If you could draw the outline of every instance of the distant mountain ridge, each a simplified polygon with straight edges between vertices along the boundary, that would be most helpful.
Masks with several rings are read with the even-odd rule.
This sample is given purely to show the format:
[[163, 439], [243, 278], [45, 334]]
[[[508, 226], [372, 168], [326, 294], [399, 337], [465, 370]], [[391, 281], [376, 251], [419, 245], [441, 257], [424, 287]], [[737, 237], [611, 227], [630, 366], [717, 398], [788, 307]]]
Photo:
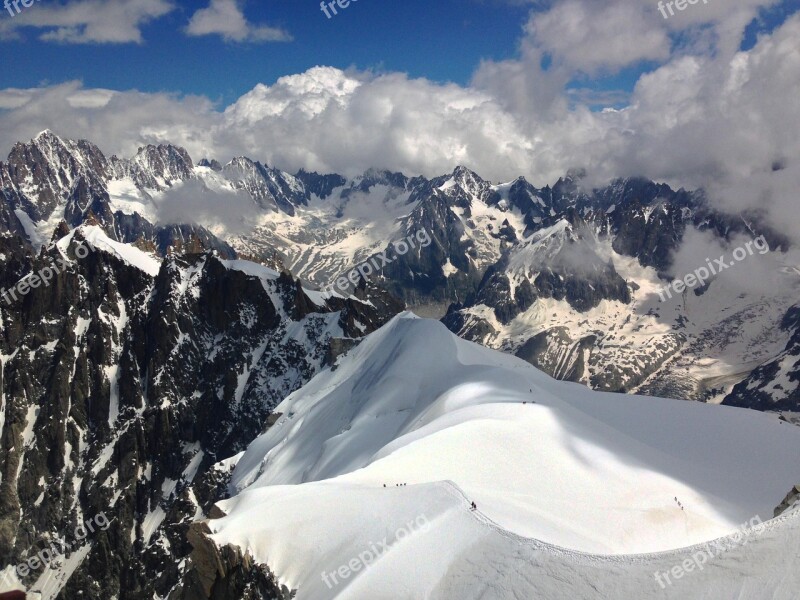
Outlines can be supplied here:
[[[789, 247], [789, 241], [765, 225], [757, 214], [727, 215], [713, 208], [702, 191], [672, 190], [669, 186], [638, 178], [620, 179], [598, 189], [585, 189], [579, 169], [568, 173], [552, 186], [536, 187], [522, 177], [495, 185], [462, 165], [447, 175], [429, 178], [373, 169], [356, 178], [302, 171], [293, 175], [241, 156], [225, 164], [204, 157], [196, 164], [184, 149], [169, 144], [142, 146], [132, 159], [108, 158], [91, 142], [65, 140], [46, 130], [28, 143], [15, 145], [6, 163], [0, 163], [0, 230], [21, 237], [34, 246], [49, 240], [62, 220], [71, 228], [84, 223], [98, 225], [112, 239], [154, 251], [157, 255], [214, 250], [223, 258], [245, 257], [279, 271], [286, 269], [312, 287], [328, 288], [359, 264], [391, 252], [392, 243], [424, 229], [434, 242], [385, 263], [370, 279], [407, 303], [438, 315], [459, 335], [522, 356], [555, 377], [579, 381], [597, 389], [720, 401], [753, 370], [786, 352], [797, 358], [797, 346], [786, 349], [792, 332], [780, 326], [797, 303], [790, 296], [739, 298], [737, 293], [716, 283], [676, 308], [652, 302], [654, 286], [667, 274], [688, 230], [707, 232], [723, 244], [737, 236], [765, 235], [774, 253]], [[797, 380], [788, 375], [767, 401], [762, 390], [757, 406], [800, 410], [796, 400], [783, 401], [780, 393], [797, 390]], [[757, 332], [738, 342], [735, 335], [721, 336], [747, 322], [757, 323]], [[174, 222], [161, 223], [162, 212], [175, 200], [187, 209], [170, 215]], [[698, 321], [689, 311], [693, 302], [715, 318]], [[692, 364], [707, 358], [726, 368], [698, 370]], [[191, 210], [194, 201], [215, 207], [209, 214]], [[736, 402], [756, 406], [748, 387]], [[778, 338], [762, 344], [768, 329], [777, 328]]]
[[[409, 299], [451, 301], [476, 287], [487, 267], [499, 260], [505, 250], [523, 237], [563, 219], [589, 222], [597, 231], [615, 236], [615, 250], [663, 271], [669, 264], [669, 257], [687, 224], [712, 228], [725, 237], [748, 229], [743, 221], [718, 214], [709, 207], [702, 192], [672, 191], [668, 186], [638, 179], [621, 180], [587, 194], [580, 185], [581, 172], [571, 172], [552, 187], [536, 188], [521, 177], [506, 184], [493, 185], [465, 167], [457, 167], [452, 174], [429, 179], [374, 169], [352, 180], [336, 174], [321, 175], [300, 170], [295, 176], [240, 156], [223, 165], [203, 158], [197, 165], [183, 148], [167, 144], [142, 146], [131, 159], [107, 157], [91, 142], [65, 140], [47, 129], [28, 143], [16, 143], [5, 163], [0, 163], [0, 231], [15, 232], [34, 245], [48, 241], [62, 218], [71, 228], [86, 222], [101, 226], [110, 238], [127, 243], [151, 243], [162, 256], [172, 245], [194, 243], [232, 257], [237, 253], [272, 261], [277, 254], [295, 274], [322, 286], [386, 242], [376, 234], [404, 237], [414, 225], [438, 228], [437, 246], [416, 264], [402, 264], [428, 281], [414, 282]], [[199, 184], [189, 194], [243, 193], [259, 216], [246, 231], [216, 235], [208, 230], [216, 224], [202, 222], [189, 210], [184, 221], [159, 222], [159, 205], [189, 181]], [[363, 232], [381, 218], [395, 221], [393, 228]], [[329, 214], [298, 214], [316, 200]], [[454, 270], [437, 276], [439, 258], [447, 260]], [[356, 248], [352, 239], [360, 231], [362, 238]], [[373, 204], [371, 211], [360, 201], [366, 198]], [[772, 233], [778, 245], [787, 243]], [[336, 221], [354, 221], [353, 226]]]

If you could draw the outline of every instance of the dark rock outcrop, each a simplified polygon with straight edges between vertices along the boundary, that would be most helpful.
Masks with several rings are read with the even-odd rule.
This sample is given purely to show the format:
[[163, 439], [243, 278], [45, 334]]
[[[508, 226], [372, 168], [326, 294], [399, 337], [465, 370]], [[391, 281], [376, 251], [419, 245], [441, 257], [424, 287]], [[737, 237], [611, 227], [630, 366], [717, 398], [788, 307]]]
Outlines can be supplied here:
[[[334, 339], [356, 339], [387, 322], [402, 306], [378, 290], [363, 290], [370, 303], [351, 298], [312, 299], [289, 273], [277, 274], [255, 264], [231, 263], [210, 252], [167, 257], [154, 277], [115, 254], [97, 248], [80, 258], [75, 251], [83, 233], [78, 229], [66, 253], [64, 267], [47, 286], [38, 286], [9, 304], [0, 303], [0, 356], [0, 396], [6, 400], [0, 440], [0, 559], [5, 566], [27, 559], [53, 539], [65, 539], [68, 557], [81, 552], [78, 567], [65, 583], [58, 600], [71, 598], [137, 600], [167, 595], [183, 577], [180, 561], [192, 551], [186, 536], [192, 522], [226, 495], [227, 474], [211, 466], [241, 451], [268, 426], [272, 409], [324, 367]], [[9, 248], [0, 280], [16, 283], [17, 277], [63, 257], [53, 245], [39, 257]], [[229, 572], [247, 580], [245, 587], [229, 577], [217, 585], [227, 593], [257, 598], [270, 578], [255, 566], [237, 563]], [[79, 540], [74, 533], [77, 524], [102, 514], [112, 525]], [[25, 581], [29, 586], [39, 575], [33, 572]], [[11, 240], [0, 236], [0, 248]]]
[[188, 572], [181, 585], [169, 596], [169, 600], [289, 600], [294, 597], [294, 593], [278, 583], [275, 577], [266, 567], [256, 564], [250, 555], [231, 545], [219, 547], [209, 537], [211, 531], [206, 522], [202, 521], [191, 524], [187, 536], [192, 548]]
[[798, 484], [790, 491], [780, 505], [774, 510], [774, 517], [776, 518], [789, 510], [800, 503], [800, 484]]

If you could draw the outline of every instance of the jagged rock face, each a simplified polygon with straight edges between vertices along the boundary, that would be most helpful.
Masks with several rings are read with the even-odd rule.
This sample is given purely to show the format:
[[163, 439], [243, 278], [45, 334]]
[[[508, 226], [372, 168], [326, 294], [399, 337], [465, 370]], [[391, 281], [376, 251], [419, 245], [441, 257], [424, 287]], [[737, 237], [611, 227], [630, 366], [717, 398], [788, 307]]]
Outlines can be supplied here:
[[602, 260], [594, 250], [594, 236], [582, 219], [571, 208], [567, 214], [573, 221], [562, 220], [552, 228], [552, 233], [531, 239], [513, 248], [498, 262], [487, 270], [475, 294], [471, 295], [464, 304], [452, 307], [445, 321], [455, 328], [454, 311], [479, 306], [491, 307], [498, 321], [506, 325], [520, 314], [525, 312], [540, 298], [563, 300], [580, 313], [598, 306], [602, 300], [613, 300], [628, 304], [631, 298], [627, 283], [616, 271], [612, 263]]
[[[377, 170], [369, 170], [363, 176], [359, 177], [352, 181], [350, 186], [343, 190], [341, 197], [346, 199], [355, 192], [369, 193], [375, 186], [381, 185], [393, 188], [404, 189], [408, 189], [409, 179], [401, 173]], [[337, 176], [328, 176], [332, 178]]]
[[560, 359], [560, 355], [549, 352], [552, 347], [572, 347], [573, 343], [566, 328], [556, 327], [532, 337], [516, 351], [515, 355], [532, 364], [544, 372], [550, 373], [556, 378], [567, 381], [580, 382], [584, 374], [585, 366], [584, 361], [585, 351], [591, 348], [593, 340], [589, 339], [581, 340], [575, 352], [576, 359], [565, 364]]
[[701, 207], [701, 198], [682, 191], [675, 192], [665, 185], [639, 179], [629, 179], [615, 182], [606, 189], [596, 191], [592, 198], [586, 198], [580, 207], [583, 211], [592, 211], [589, 218], [614, 237], [614, 250], [620, 254], [636, 257], [642, 265], [654, 267], [662, 272], [670, 265], [670, 254], [679, 244], [694, 209]]
[[242, 600], [289, 600], [295, 595], [284, 586], [280, 585], [266, 566], [255, 564], [251, 556], [242, 554], [240, 549], [230, 545], [218, 548], [208, 536], [211, 532], [205, 522], [195, 522], [189, 529], [187, 537], [193, 548], [191, 555], [191, 566], [181, 585], [175, 589], [170, 596], [170, 600], [230, 600], [235, 598]]
[[139, 149], [134, 158], [130, 161], [135, 170], [136, 175], [142, 179], [136, 183], [143, 187], [161, 189], [165, 186], [169, 187], [175, 183], [189, 179], [192, 175], [193, 165], [191, 157], [185, 149], [171, 145], [161, 145], [157, 146], [149, 145]]
[[17, 143], [10, 152], [6, 167], [10, 187], [26, 197], [29, 202], [22, 206], [33, 221], [48, 219], [61, 203], [65, 203], [64, 216], [70, 223], [78, 224], [80, 215], [87, 219], [90, 214], [104, 223], [110, 222], [110, 211], [103, 203], [104, 186], [103, 179], [108, 176], [108, 161], [96, 146], [86, 141], [63, 140], [46, 130], [28, 144]]
[[431, 185], [435, 188], [439, 189], [447, 196], [453, 199], [453, 204], [465, 209], [467, 216], [471, 216], [470, 209], [472, 200], [478, 200], [487, 205], [496, 205], [502, 200], [501, 196], [493, 189], [491, 184], [475, 173], [464, 167], [457, 167], [451, 175], [437, 178], [431, 181]]
[[[13, 269], [40, 269], [52, 259], [66, 260], [64, 269], [46, 287], [40, 286], [9, 305], [0, 303], [0, 397], [3, 401], [0, 447], [0, 559], [12, 566], [57, 539], [72, 545], [78, 567], [57, 598], [138, 599], [166, 596], [181, 577], [180, 560], [192, 550], [185, 536], [190, 522], [224, 494], [225, 484], [209, 466], [240, 451], [267, 426], [271, 409], [325, 365], [333, 339], [359, 337], [377, 328], [402, 307], [375, 289], [358, 292], [370, 302], [348, 299], [313, 300], [289, 274], [278, 275], [254, 264], [223, 260], [211, 252], [166, 258], [155, 277], [110, 253], [96, 248], [83, 258], [74, 254], [83, 231], [79, 229], [69, 246], [63, 241], [30, 264], [23, 254], [5, 259], [10, 281]], [[78, 524], [102, 512], [112, 525], [89, 536], [90, 545], [82, 545], [73, 534]], [[39, 570], [24, 581], [36, 589]]]
[[[508, 184], [494, 185], [462, 166], [449, 175], [429, 179], [373, 169], [351, 181], [337, 174], [322, 175], [301, 171], [294, 176], [241, 156], [224, 165], [203, 158], [196, 169], [186, 150], [172, 145], [144, 146], [131, 159], [107, 158], [90, 142], [63, 140], [46, 131], [27, 144], [17, 144], [6, 166], [0, 165], [3, 195], [0, 210], [0, 230], [23, 234], [25, 230], [14, 210], [21, 210], [36, 224], [63, 207], [63, 218], [73, 227], [85, 222], [100, 224], [112, 239], [151, 246], [161, 253], [215, 249], [226, 257], [240, 253], [268, 265], [286, 264], [296, 275], [325, 288], [362, 261], [423, 227], [435, 235], [435, 244], [413, 255], [403, 256], [382, 271], [378, 280], [410, 304], [463, 302], [476, 291], [488, 269], [532, 234], [566, 219], [575, 226], [580, 220], [599, 234], [611, 237], [615, 251], [664, 272], [687, 227], [711, 229], [723, 237], [748, 230], [744, 220], [725, 217], [709, 208], [702, 193], [671, 190], [668, 186], [640, 179], [619, 180], [599, 189], [584, 189], [580, 172], [572, 172], [552, 186], [538, 189], [522, 178]], [[189, 182], [204, 193], [221, 188], [247, 195], [268, 220], [267, 225], [220, 240], [200, 224], [155, 224], [154, 198]], [[557, 277], [541, 276], [540, 285], [554, 297], [568, 296], [577, 304], [592, 306], [596, 300], [592, 281], [561, 285]], [[378, 207], [395, 199], [404, 200], [408, 210], [398, 215], [399, 227], [381, 238], [364, 242], [361, 231], [386, 216]], [[357, 205], [365, 194], [376, 207], [376, 214], [352, 225], [347, 213], [349, 204]], [[319, 209], [303, 212], [310, 202], [322, 202], [330, 214], [321, 216]], [[345, 240], [350, 236], [363, 247], [342, 252]], [[619, 289], [600, 292], [619, 296]], [[141, 204], [129, 201], [137, 193]]]
[[0, 162], [0, 232], [19, 236], [23, 244], [29, 244], [25, 229], [19, 217], [21, 213], [23, 219], [26, 215], [38, 215], [38, 209], [34, 202], [23, 193], [20, 188], [6, 163]]
[[796, 305], [787, 312], [780, 326], [783, 331], [790, 333], [791, 337], [785, 349], [778, 357], [756, 368], [740, 383], [736, 386], [723, 402], [727, 405], [766, 411], [782, 411], [800, 413], [800, 305]]
[[237, 253], [230, 245], [212, 234], [204, 228], [186, 224], [178, 224], [159, 227], [154, 226], [137, 214], [127, 215], [116, 212], [114, 230], [116, 234], [115, 239], [125, 243], [135, 244], [146, 249], [155, 251], [160, 255], [165, 256], [169, 253], [198, 253], [208, 250], [216, 251], [223, 258], [237, 258]]
[[[557, 300], [565, 300], [579, 312], [595, 308], [603, 299], [617, 300], [627, 304], [630, 300], [630, 294], [626, 283], [615, 271], [613, 265], [609, 264], [602, 270], [596, 269], [592, 278], [587, 280], [582, 274], [574, 272], [557, 272], [551, 269], [539, 274], [535, 281], [535, 287], [541, 297], [551, 297]], [[529, 306], [531, 302], [527, 302], [521, 306]]]
[[209, 160], [204, 158], [199, 161], [197, 166], [210, 168], [215, 171], [222, 171], [222, 166], [217, 160], [213, 159]]
[[800, 503], [800, 484], [798, 484], [789, 492], [783, 502], [774, 510], [774, 517], [776, 518], [787, 512], [792, 508]]
[[[403, 224], [400, 239], [411, 239], [416, 246], [404, 254], [398, 253], [396, 243], [388, 244], [383, 251], [393, 262], [385, 266], [379, 279], [390, 291], [410, 304], [423, 304], [428, 301], [442, 302], [455, 297], [464, 296], [473, 289], [480, 276], [479, 268], [471, 257], [477, 255], [473, 241], [464, 235], [464, 227], [459, 217], [450, 210], [452, 202], [435, 191], [432, 196], [419, 203]], [[448, 277], [443, 267], [448, 264], [454, 266], [457, 271]], [[428, 190], [419, 190], [412, 194], [411, 203], [416, 195], [423, 194]]]
[[139, 148], [135, 156], [129, 160], [112, 156], [110, 160], [110, 172], [109, 179], [117, 179], [130, 178], [138, 188], [160, 191], [167, 189], [178, 183], [190, 179], [193, 174], [193, 161], [185, 149], [171, 145], [150, 145]]
[[[634, 257], [644, 266], [654, 267], [662, 274], [671, 264], [671, 253], [679, 246], [687, 227], [714, 231], [717, 236], [728, 239], [735, 234], [751, 234], [752, 229], [748, 222], [760, 222], [758, 215], [746, 215], [742, 218], [717, 212], [709, 205], [703, 192], [674, 191], [669, 186], [638, 178], [619, 179], [602, 188], [587, 190], [582, 187], [579, 174], [572, 174], [558, 181], [552, 189], [548, 187], [538, 190], [523, 180], [514, 184], [511, 195], [519, 206], [527, 206], [534, 223], [528, 227], [530, 233], [543, 226], [551, 226], [566, 217], [572, 223], [576, 215], [593, 227], [598, 234], [609, 235], [613, 241], [613, 248], [618, 254]], [[769, 240], [771, 248], [788, 247], [788, 240], [762, 223], [759, 229]]]
[[[770, 387], [780, 378], [783, 404], [775, 397], [768, 402], [752, 403], [755, 391], [752, 379], [736, 388], [748, 398], [746, 405], [765, 410], [797, 410], [797, 376], [785, 355], [772, 362], [781, 349], [766, 349], [763, 342], [783, 307], [795, 302], [793, 298], [756, 294], [725, 297], [725, 288], [705, 288], [691, 296], [704, 299], [697, 302], [680, 299], [672, 303], [661, 303], [654, 289], [655, 273], [643, 278], [641, 266], [649, 262], [657, 271], [659, 260], [655, 254], [647, 261], [637, 259], [635, 266], [619, 255], [608, 261], [620, 236], [614, 237], [612, 223], [608, 220], [619, 208], [598, 218], [598, 210], [584, 211], [577, 197], [559, 221], [519, 241], [496, 264], [489, 267], [476, 292], [463, 303], [453, 304], [442, 321], [458, 336], [518, 355], [554, 377], [583, 383], [599, 390], [718, 402], [747, 374], [740, 371], [759, 360], [768, 364], [762, 368], [761, 387]], [[736, 352], [749, 355], [741, 369], [705, 378], [695, 364], [698, 360], [727, 361]], [[740, 343], [743, 325], [760, 331], [735, 350], [726, 349]], [[687, 208], [683, 230], [695, 224]], [[726, 225], [726, 236], [744, 225]], [[784, 325], [787, 338], [797, 327]], [[625, 279], [616, 270], [615, 264], [626, 270]], [[635, 242], [632, 247], [646, 247], [650, 242]], [[658, 205], [648, 217], [662, 210]], [[781, 367], [789, 371], [780, 377]]]
[[279, 210], [293, 216], [295, 212], [295, 206], [307, 204], [306, 192], [299, 180], [288, 174], [268, 167], [244, 157], [238, 157], [223, 167], [222, 172], [236, 187], [248, 193], [260, 207], [264, 209]]
[[508, 197], [509, 204], [522, 212], [525, 216], [526, 232], [532, 232], [539, 228], [540, 225], [551, 217], [554, 213], [542, 197], [542, 193], [538, 190], [524, 178], [520, 177], [510, 186]]
[[[86, 276], [79, 276], [77, 263], [72, 262], [54, 278], [48, 287], [40, 286], [9, 306], [0, 307], [4, 326], [2, 330], [4, 425], [2, 432], [3, 503], [0, 549], [4, 564], [16, 564], [21, 556], [40, 549], [44, 540], [69, 536], [85, 513], [93, 517], [108, 508], [111, 491], [86, 496], [91, 487], [91, 479], [79, 475], [96, 457], [97, 448], [94, 444], [110, 438], [109, 416], [111, 395], [105, 367], [117, 363], [121, 333], [114, 325], [129, 311], [133, 312], [132, 302], [146, 299], [148, 279], [143, 273], [96, 253], [87, 257], [81, 267]], [[102, 532], [95, 542], [100, 556], [109, 553], [108, 540], [110, 532]], [[51, 261], [37, 259], [31, 267], [36, 271]], [[118, 469], [129, 478], [131, 465], [123, 462]], [[55, 260], [63, 258], [52, 247], [48, 258]], [[102, 564], [110, 568], [114, 566], [103, 559]]]
[[336, 188], [345, 186], [347, 180], [342, 176], [333, 174], [327, 175], [321, 175], [315, 172], [308, 172], [301, 169], [296, 176], [299, 181], [301, 181], [305, 188], [310, 194], [314, 194], [323, 199], [328, 198]]
[[501, 323], [508, 323], [521, 313], [528, 309], [535, 298], [536, 293], [526, 280], [528, 293], [517, 297], [511, 295], [511, 284], [507, 275], [494, 267], [490, 267], [485, 276], [477, 293], [472, 302], [482, 304], [493, 309], [494, 314]]
[[[66, 224], [98, 223], [111, 238], [158, 252], [161, 256], [216, 250], [223, 259], [242, 255], [280, 270], [285, 266], [302, 279], [327, 289], [365, 260], [379, 265], [369, 279], [407, 302], [438, 316], [452, 303], [447, 324], [464, 336], [487, 344], [487, 336], [499, 336], [494, 345], [515, 352], [529, 340], [502, 340], [501, 328], [525, 313], [559, 300], [578, 313], [590, 313], [606, 301], [629, 306], [636, 281], [625, 281], [608, 260], [611, 250], [665, 276], [675, 252], [688, 229], [706, 230], [723, 239], [755, 229], [766, 236], [773, 251], [789, 243], [766, 227], [756, 215], [726, 216], [715, 211], [702, 192], [675, 191], [665, 185], [638, 178], [620, 179], [596, 190], [585, 187], [582, 172], [570, 172], [551, 187], [537, 188], [523, 178], [495, 186], [464, 166], [433, 180], [373, 169], [354, 179], [301, 171], [294, 176], [241, 156], [224, 165], [203, 159], [196, 169], [186, 150], [170, 145], [142, 147], [132, 159], [106, 158], [89, 142], [71, 142], [46, 131], [28, 144], [18, 144], [7, 165], [1, 165], [0, 230], [25, 235], [25, 215], [34, 222], [63, 208]], [[566, 364], [541, 355], [535, 364], [561, 364], [555, 372], [576, 374], [583, 364], [582, 382], [601, 382], [618, 390], [635, 388], [677, 354], [681, 346], [698, 342], [680, 319], [667, 325], [675, 329], [671, 338], [654, 336], [647, 349], [613, 357], [598, 345], [587, 351], [587, 340], [603, 341], [590, 329], [572, 337], [569, 344], [557, 333], [545, 337], [553, 342], [548, 352], [569, 354]], [[154, 199], [188, 184], [206, 193], [221, 189], [250, 197], [263, 225], [222, 239], [197, 224], [155, 224]], [[579, 232], [524, 273], [510, 263], [522, 261], [537, 235], [563, 224]], [[707, 399], [715, 395], [704, 385], [662, 373], [654, 375], [639, 392]], [[419, 234], [430, 236], [431, 243], [402, 254], [393, 251], [397, 242]], [[492, 315], [462, 314], [485, 305]], [[602, 374], [604, 353], [615, 374]], [[609, 252], [599, 252], [594, 241], [610, 244]], [[141, 205], [125, 199], [138, 193]], [[392, 259], [383, 265], [380, 254]]]
[[[445, 303], [466, 298], [476, 290], [487, 269], [502, 257], [504, 252], [513, 246], [521, 232], [504, 216], [509, 209], [493, 186], [465, 167], [457, 167], [452, 174], [429, 180], [422, 178], [407, 179], [400, 174], [385, 173], [370, 180], [372, 184], [392, 185], [408, 193], [407, 205], [412, 208], [390, 243], [382, 248], [382, 253], [393, 260], [383, 267], [377, 280], [390, 291], [410, 304]], [[417, 235], [423, 242], [405, 254], [396, 252], [396, 243]], [[366, 260], [375, 260], [379, 256], [373, 253]]]
[[[28, 270], [33, 259], [33, 255], [29, 249], [25, 246], [22, 239], [18, 236], [6, 234], [0, 234], [0, 289], [5, 290], [11, 289], [21, 278]], [[0, 296], [0, 305], [5, 303]]]
[[14, 146], [6, 164], [0, 162], [0, 231], [20, 235], [26, 243], [33, 243], [15, 211], [20, 210], [33, 223], [45, 221], [54, 216], [62, 218], [73, 228], [84, 223], [100, 225], [113, 240], [150, 243], [163, 250], [183, 244], [191, 239], [203, 249], [221, 250], [227, 255], [235, 255], [233, 249], [201, 227], [191, 225], [155, 226], [138, 215], [129, 215], [113, 209], [108, 190], [110, 181], [128, 178], [141, 190], [144, 198], [150, 199], [148, 191], [163, 191], [194, 176], [192, 160], [184, 149], [169, 145], [141, 147], [133, 159], [106, 158], [96, 146], [85, 140], [75, 141], [63, 139], [46, 130], [27, 144], [19, 143]]

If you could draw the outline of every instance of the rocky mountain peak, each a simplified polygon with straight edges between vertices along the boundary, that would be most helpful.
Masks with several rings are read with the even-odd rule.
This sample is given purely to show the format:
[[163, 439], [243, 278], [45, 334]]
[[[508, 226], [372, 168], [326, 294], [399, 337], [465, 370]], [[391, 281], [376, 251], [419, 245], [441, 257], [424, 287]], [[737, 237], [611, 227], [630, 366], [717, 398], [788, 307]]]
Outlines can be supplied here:
[[137, 166], [145, 173], [149, 175], [158, 185], [157, 189], [168, 187], [179, 181], [183, 181], [192, 177], [192, 171], [194, 167], [192, 160], [187, 151], [183, 148], [169, 144], [165, 145], [149, 145], [139, 148], [136, 155], [131, 159], [131, 163]]

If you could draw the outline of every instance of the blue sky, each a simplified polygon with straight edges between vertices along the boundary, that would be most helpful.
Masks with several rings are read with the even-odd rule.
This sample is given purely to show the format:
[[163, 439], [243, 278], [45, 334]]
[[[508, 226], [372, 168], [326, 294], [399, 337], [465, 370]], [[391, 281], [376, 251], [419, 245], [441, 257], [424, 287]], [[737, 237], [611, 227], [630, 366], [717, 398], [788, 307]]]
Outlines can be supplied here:
[[[358, 0], [332, 19], [326, 18], [316, 0], [250, 0], [242, 6], [249, 21], [279, 27], [289, 32], [294, 39], [287, 42], [251, 43], [224, 42], [219, 36], [189, 37], [180, 33], [193, 13], [208, 4], [204, 1], [182, 2], [173, 12], [142, 26], [144, 44], [59, 44], [40, 42], [31, 28], [20, 30], [25, 39], [7, 41], [1, 46], [15, 57], [0, 73], [0, 86], [28, 87], [80, 78], [86, 86], [149, 91], [172, 91], [201, 94], [230, 103], [259, 82], [271, 83], [283, 75], [303, 72], [316, 65], [408, 72], [412, 76], [466, 84], [481, 58], [504, 59], [515, 55], [527, 12], [527, 7], [448, 0], [406, 0], [398, 3], [385, 0]], [[36, 11], [51, 0], [42, 0], [25, 11]], [[7, 11], [0, 18], [11, 20]]]
[[[0, 73], [0, 87], [28, 88], [80, 79], [86, 87], [204, 95], [225, 107], [259, 83], [271, 84], [284, 75], [301, 73], [316, 65], [382, 72], [402, 72], [436, 81], [468, 85], [481, 59], [502, 60], [517, 57], [525, 23], [532, 10], [531, 3], [496, 0], [407, 0], [398, 3], [385, 0], [358, 0], [329, 20], [316, 0], [235, 0], [250, 24], [271, 26], [287, 33], [291, 40], [275, 42], [225, 41], [220, 35], [188, 36], [183, 32], [193, 14], [208, 6], [208, 0], [176, 2], [161, 16], [139, 22], [141, 43], [104, 44], [39, 41], [42, 28], [18, 27], [12, 39], [0, 37], [0, 44], [13, 58]], [[598, 92], [603, 103], [590, 107], [625, 106], [628, 93], [642, 74], [659, 66], [657, 61], [645, 60], [599, 73], [574, 73], [569, 84], [573, 99], [586, 99], [588, 90]], [[742, 48], [752, 47], [759, 34], [773, 30], [798, 6], [798, 0], [783, 0], [780, 5], [761, 10], [761, 19], [751, 22], [742, 41]], [[28, 18], [32, 23], [46, 11], [65, 3], [54, 0], [40, 0], [13, 18], [5, 11], [1, 13], [6, 25]], [[680, 42], [682, 31], [671, 32], [673, 43]], [[552, 3], [537, 3], [541, 13]]]

